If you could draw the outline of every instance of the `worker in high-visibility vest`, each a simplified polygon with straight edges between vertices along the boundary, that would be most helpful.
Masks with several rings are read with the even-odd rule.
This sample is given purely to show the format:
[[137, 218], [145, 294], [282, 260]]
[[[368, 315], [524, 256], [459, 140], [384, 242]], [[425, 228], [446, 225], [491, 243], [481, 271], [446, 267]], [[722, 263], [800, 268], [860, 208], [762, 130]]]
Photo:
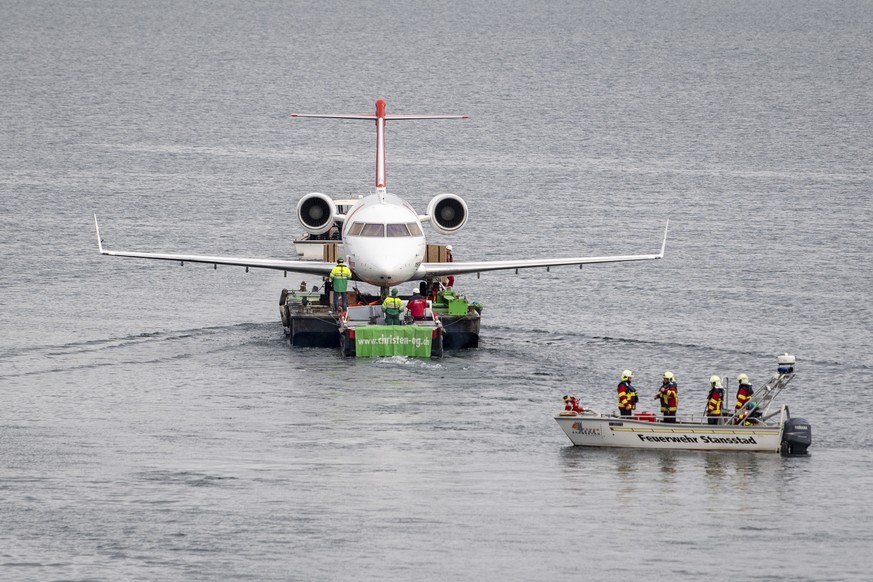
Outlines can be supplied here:
[[338, 303], [341, 302], [343, 311], [347, 310], [347, 298], [348, 282], [352, 275], [351, 270], [345, 265], [343, 257], [338, 257], [336, 266], [331, 271], [329, 276], [333, 293], [333, 303], [334, 311], [339, 311]]
[[721, 413], [724, 400], [724, 390], [721, 384], [721, 379], [716, 374], [710, 377], [710, 390], [707, 399], [707, 405], [706, 414], [709, 424], [719, 424]]
[[385, 315], [385, 325], [402, 325], [399, 316], [403, 306], [402, 301], [398, 296], [398, 290], [395, 288], [391, 290], [391, 295], [385, 299], [382, 305], [383, 311]]

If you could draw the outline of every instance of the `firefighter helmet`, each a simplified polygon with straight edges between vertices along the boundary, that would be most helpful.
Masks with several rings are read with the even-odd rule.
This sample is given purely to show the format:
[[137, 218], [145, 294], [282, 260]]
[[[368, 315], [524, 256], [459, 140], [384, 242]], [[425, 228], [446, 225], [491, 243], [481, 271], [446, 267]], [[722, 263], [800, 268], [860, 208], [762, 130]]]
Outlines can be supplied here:
[[626, 380], [631, 379], [633, 375], [632, 371], [628, 370], [623, 370], [621, 378], [622, 380]]
[[710, 379], [710, 384], [714, 386], [714, 385], [719, 384], [721, 380], [719, 376], [716, 375], [712, 375]]
[[749, 383], [749, 378], [747, 374], [744, 373], [739, 375], [737, 379], [740, 385], [748, 385]]
[[673, 372], [669, 371], [666, 371], [663, 376], [663, 378], [671, 381], [674, 380], [674, 376]]

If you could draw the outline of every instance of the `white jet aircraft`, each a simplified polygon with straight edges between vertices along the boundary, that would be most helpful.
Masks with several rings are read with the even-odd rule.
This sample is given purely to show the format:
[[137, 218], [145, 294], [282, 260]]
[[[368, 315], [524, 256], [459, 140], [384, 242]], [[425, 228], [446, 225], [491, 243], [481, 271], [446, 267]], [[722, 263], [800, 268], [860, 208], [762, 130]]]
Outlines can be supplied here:
[[[426, 247], [422, 224], [428, 221], [439, 234], [452, 235], [464, 226], [468, 217], [468, 209], [464, 199], [454, 194], [446, 193], [435, 196], [429, 203], [425, 214], [420, 215], [405, 201], [386, 190], [385, 172], [386, 164], [384, 133], [386, 121], [468, 118], [462, 115], [403, 115], [387, 114], [385, 100], [377, 100], [375, 114], [292, 114], [292, 117], [310, 117], [376, 121], [376, 192], [358, 200], [344, 213], [338, 212], [337, 205], [330, 196], [316, 192], [308, 194], [298, 201], [297, 210], [299, 221], [310, 235], [321, 235], [328, 232], [337, 222], [342, 224], [341, 237], [348, 265], [355, 279], [380, 287], [383, 298], [390, 287], [409, 281], [426, 281], [429, 285], [436, 279], [447, 276], [488, 271], [661, 259], [664, 255], [667, 233], [667, 227], [659, 254], [488, 261], [424, 262]], [[262, 268], [311, 274], [327, 277], [336, 264], [322, 261], [270, 259], [104, 250], [95, 214], [99, 252], [104, 255], [185, 262], [192, 262]]]

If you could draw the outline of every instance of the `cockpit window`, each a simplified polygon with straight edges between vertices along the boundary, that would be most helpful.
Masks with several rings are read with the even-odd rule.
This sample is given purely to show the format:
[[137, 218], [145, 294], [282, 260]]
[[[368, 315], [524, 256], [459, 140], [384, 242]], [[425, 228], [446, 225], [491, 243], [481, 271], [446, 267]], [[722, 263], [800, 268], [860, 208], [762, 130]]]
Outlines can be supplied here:
[[420, 228], [417, 223], [384, 224], [366, 223], [356, 223], [350, 224], [348, 236], [384, 237], [387, 231], [387, 237], [400, 237], [423, 236]]
[[361, 236], [372, 237], [385, 237], [385, 225], [381, 224], [365, 223], [361, 232]]
[[387, 224], [387, 237], [409, 237], [410, 235], [409, 231], [406, 224]]

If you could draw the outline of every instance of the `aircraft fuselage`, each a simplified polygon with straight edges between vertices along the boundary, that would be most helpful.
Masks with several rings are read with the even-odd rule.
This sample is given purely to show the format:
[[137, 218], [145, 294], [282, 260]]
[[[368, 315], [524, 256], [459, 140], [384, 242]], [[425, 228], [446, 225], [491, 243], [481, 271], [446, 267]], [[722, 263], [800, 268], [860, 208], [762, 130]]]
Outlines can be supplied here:
[[398, 196], [387, 193], [381, 196], [377, 194], [363, 198], [352, 207], [346, 216], [343, 224], [342, 235], [347, 262], [357, 278], [372, 285], [383, 287], [395, 285], [411, 280], [425, 258], [426, 244], [420, 219], [412, 207]]

